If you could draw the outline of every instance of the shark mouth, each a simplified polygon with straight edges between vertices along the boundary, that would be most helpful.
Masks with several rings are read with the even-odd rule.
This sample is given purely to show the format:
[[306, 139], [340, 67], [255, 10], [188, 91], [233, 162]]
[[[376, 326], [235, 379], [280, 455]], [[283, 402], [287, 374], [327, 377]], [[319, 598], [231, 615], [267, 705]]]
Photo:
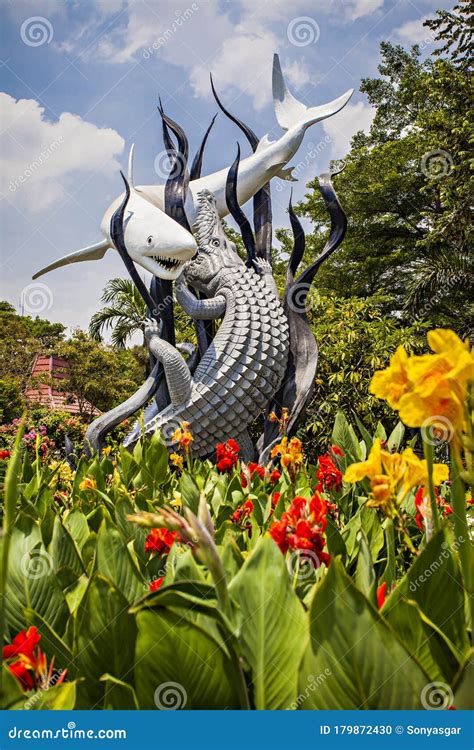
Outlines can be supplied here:
[[152, 257], [153, 261], [167, 270], [172, 270], [177, 269], [181, 266], [186, 262], [185, 260], [173, 259], [168, 258], [164, 256], [156, 255]]

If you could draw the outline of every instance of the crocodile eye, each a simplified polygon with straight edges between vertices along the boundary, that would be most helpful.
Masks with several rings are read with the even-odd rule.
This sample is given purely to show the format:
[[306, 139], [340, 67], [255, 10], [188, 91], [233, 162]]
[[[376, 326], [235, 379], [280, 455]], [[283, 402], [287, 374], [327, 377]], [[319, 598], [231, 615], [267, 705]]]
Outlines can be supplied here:
[[220, 240], [217, 238], [213, 238], [210, 244], [214, 247], [220, 247]]
[[147, 239], [147, 245], [150, 246], [152, 245], [153, 241], [153, 236], [150, 235]]

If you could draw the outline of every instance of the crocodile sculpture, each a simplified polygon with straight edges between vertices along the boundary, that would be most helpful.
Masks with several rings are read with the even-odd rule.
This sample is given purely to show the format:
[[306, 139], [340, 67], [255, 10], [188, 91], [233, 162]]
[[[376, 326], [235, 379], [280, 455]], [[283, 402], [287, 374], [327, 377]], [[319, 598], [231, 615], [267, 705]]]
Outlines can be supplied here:
[[[193, 374], [179, 351], [161, 338], [157, 321], [148, 321], [145, 334], [150, 351], [163, 366], [172, 404], [150, 417], [145, 413], [144, 432], [148, 435], [160, 429], [170, 446], [172, 433], [184, 421], [189, 422], [193, 438], [192, 449], [196, 457], [210, 455], [217, 443], [233, 436], [240, 444], [244, 457], [251, 459], [255, 452], [246, 428], [264, 409], [281, 384], [286, 369], [289, 347], [288, 323], [269, 265], [264, 259], [255, 260], [254, 268], [247, 267], [225, 235], [217, 211], [214, 196], [204, 189], [199, 195], [199, 206], [193, 231], [198, 243], [198, 256], [187, 264], [176, 285], [176, 298], [183, 308], [193, 319], [223, 319], [217, 333]], [[130, 446], [140, 437], [143, 428], [138, 423], [124, 444]], [[199, 300], [187, 285], [207, 296]]]

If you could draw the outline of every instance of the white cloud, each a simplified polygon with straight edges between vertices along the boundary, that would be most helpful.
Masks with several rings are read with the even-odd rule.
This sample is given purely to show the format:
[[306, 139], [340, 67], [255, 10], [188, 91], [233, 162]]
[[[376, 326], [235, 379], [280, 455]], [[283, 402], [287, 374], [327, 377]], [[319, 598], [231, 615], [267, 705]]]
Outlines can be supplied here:
[[402, 42], [412, 44], [427, 45], [433, 43], [434, 39], [434, 36], [430, 29], [423, 26], [424, 21], [432, 16], [426, 15], [421, 18], [406, 22], [401, 26], [394, 30], [393, 34]]
[[115, 175], [119, 167], [116, 157], [122, 153], [125, 140], [112, 128], [100, 128], [76, 115], [65, 111], [55, 123], [46, 119], [44, 109], [36, 100], [16, 99], [0, 91], [0, 118], [4, 131], [2, 135], [0, 171], [1, 192], [25, 214], [41, 211], [63, 197], [68, 180], [77, 173], [98, 171]]
[[351, 20], [357, 20], [357, 19], [373, 13], [383, 7], [384, 3], [384, 0], [351, 0], [347, 4], [346, 15]]
[[325, 131], [332, 141], [331, 156], [334, 159], [339, 159], [346, 155], [350, 147], [351, 140], [354, 134], [360, 130], [368, 131], [375, 115], [375, 109], [361, 102], [354, 104], [349, 104], [340, 112], [334, 117], [324, 121], [323, 126]]

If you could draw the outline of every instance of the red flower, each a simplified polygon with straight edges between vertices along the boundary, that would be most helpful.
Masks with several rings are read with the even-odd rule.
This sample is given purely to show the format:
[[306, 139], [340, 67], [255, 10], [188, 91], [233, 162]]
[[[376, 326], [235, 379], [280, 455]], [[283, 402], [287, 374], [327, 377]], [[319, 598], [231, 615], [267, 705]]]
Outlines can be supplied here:
[[271, 501], [272, 508], [276, 508], [277, 504], [278, 505], [281, 495], [281, 493], [279, 492], [275, 492], [272, 494]]
[[281, 519], [273, 523], [269, 529], [269, 533], [285, 555], [288, 549], [311, 551], [311, 558], [315, 567], [323, 563], [329, 566], [330, 556], [324, 551], [325, 541], [323, 534], [326, 527], [326, 520], [327, 502], [316, 493], [310, 500], [300, 496], [296, 496], [291, 503], [287, 511], [283, 513]]
[[325, 454], [319, 457], [318, 466], [317, 477], [320, 481], [317, 489], [321, 491], [325, 490], [330, 491], [334, 489], [338, 492], [341, 488], [342, 480], [342, 473], [338, 468], [329, 454]]
[[382, 584], [378, 586], [376, 591], [377, 603], [378, 608], [380, 609], [383, 607], [385, 600], [386, 596], [387, 584], [388, 583], [384, 582]]
[[150, 582], [149, 587], [150, 592], [152, 592], [156, 591], [160, 588], [163, 583], [164, 579], [164, 577], [160, 577], [156, 579], [155, 579]]
[[0, 450], [0, 460], [4, 460], [9, 459], [11, 455], [11, 451], [7, 450]]
[[337, 456], [343, 457], [345, 455], [343, 450], [338, 446], [336, 445], [332, 445], [331, 448], [332, 453]]
[[41, 636], [35, 626], [31, 626], [28, 630], [22, 630], [14, 637], [12, 643], [3, 647], [3, 658], [6, 659], [16, 656], [21, 656], [35, 666], [36, 662], [35, 652], [36, 647], [39, 643]]
[[243, 488], [246, 488], [248, 483], [248, 478], [252, 480], [253, 476], [256, 474], [263, 480], [265, 476], [265, 468], [257, 463], [250, 462], [241, 473], [241, 483]]
[[178, 533], [175, 531], [171, 531], [165, 528], [153, 528], [146, 538], [144, 548], [145, 552], [154, 552], [167, 555], [170, 551], [173, 544], [179, 537]]
[[231, 520], [236, 524], [241, 524], [245, 520], [250, 517], [254, 509], [253, 502], [249, 499], [241, 506], [239, 506], [233, 514]]
[[19, 681], [24, 691], [28, 691], [33, 689], [35, 685], [34, 680], [32, 675], [21, 661], [17, 661], [13, 663], [8, 665], [11, 672]]
[[216, 447], [216, 459], [218, 471], [223, 473], [231, 470], [237, 464], [239, 456], [238, 455], [240, 448], [236, 441], [231, 438], [225, 443], [219, 443]]
[[279, 480], [281, 478], [281, 474], [278, 469], [274, 469], [271, 473], [269, 479], [270, 483], [272, 484], [276, 484]]

